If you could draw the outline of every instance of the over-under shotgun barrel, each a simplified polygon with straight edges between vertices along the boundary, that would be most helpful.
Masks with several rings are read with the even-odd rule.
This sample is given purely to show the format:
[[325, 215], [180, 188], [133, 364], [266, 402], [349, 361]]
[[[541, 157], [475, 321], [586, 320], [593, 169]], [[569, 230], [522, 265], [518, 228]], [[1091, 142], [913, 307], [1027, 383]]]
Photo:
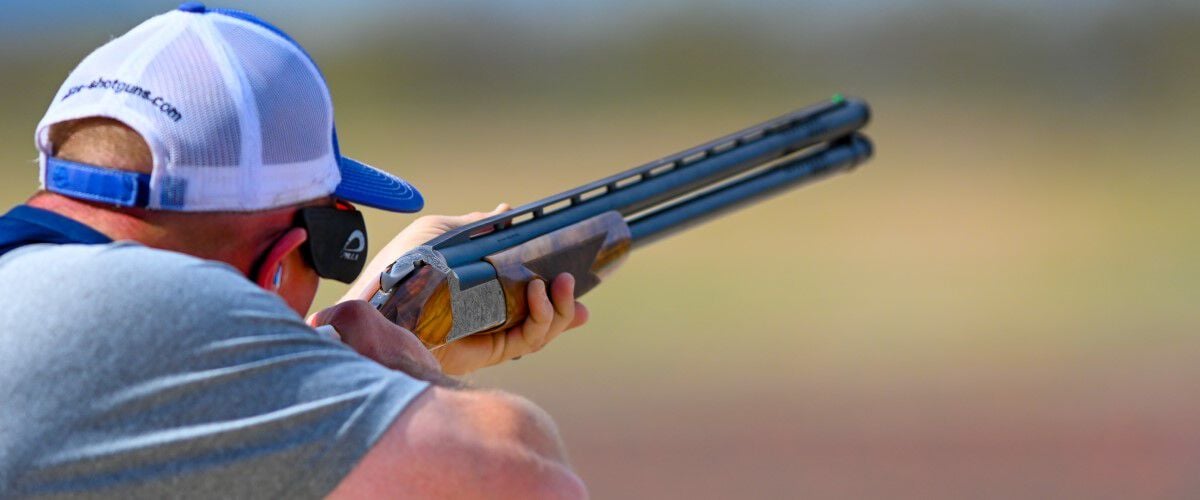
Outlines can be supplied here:
[[870, 158], [874, 148], [868, 138], [858, 133], [854, 133], [819, 150], [727, 184], [695, 197], [640, 216], [629, 222], [633, 246], [637, 248], [695, 225], [744, 207], [771, 196], [834, 173], [851, 169]]
[[[630, 215], [806, 148], [842, 137], [864, 126], [869, 119], [869, 108], [864, 101], [841, 98], [797, 111], [648, 164], [515, 209], [472, 225], [491, 232], [487, 234], [453, 231], [429, 242], [429, 246], [440, 251], [452, 268], [477, 263], [487, 256], [514, 245], [612, 210]], [[547, 208], [556, 205], [566, 205], [550, 213]], [[522, 217], [532, 217], [517, 224], [512, 221]]]
[[[864, 135], [854, 133], [816, 150], [726, 184], [717, 186], [695, 197], [651, 211], [643, 213], [628, 221], [633, 247], [638, 248], [696, 225], [721, 216], [801, 185], [833, 174], [851, 169], [869, 159], [874, 151], [871, 142]], [[452, 267], [464, 286], [496, 278], [496, 270], [489, 262], [476, 262]]]

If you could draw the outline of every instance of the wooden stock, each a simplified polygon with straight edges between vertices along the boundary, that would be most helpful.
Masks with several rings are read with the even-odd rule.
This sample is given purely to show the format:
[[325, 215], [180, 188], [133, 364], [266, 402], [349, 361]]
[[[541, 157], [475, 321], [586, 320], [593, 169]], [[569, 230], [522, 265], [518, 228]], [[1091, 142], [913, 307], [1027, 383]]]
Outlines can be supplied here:
[[386, 318], [416, 334], [426, 346], [432, 347], [444, 344], [451, 330], [453, 319], [449, 286], [447, 274], [428, 264], [417, 269], [400, 284], [380, 310]]
[[575, 297], [581, 296], [596, 286], [622, 263], [631, 248], [630, 229], [618, 211], [607, 212], [486, 257], [496, 270], [505, 296], [507, 319], [505, 323], [487, 332], [504, 330], [521, 323], [529, 315], [526, 300], [526, 287], [533, 279], [540, 279], [548, 283], [563, 271], [572, 274], [575, 279]]

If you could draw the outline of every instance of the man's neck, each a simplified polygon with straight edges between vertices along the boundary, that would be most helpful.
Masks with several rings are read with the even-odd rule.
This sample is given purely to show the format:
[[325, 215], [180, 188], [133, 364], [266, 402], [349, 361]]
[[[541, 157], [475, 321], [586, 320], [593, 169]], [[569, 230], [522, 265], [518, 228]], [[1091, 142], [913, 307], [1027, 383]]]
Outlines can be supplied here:
[[137, 241], [148, 246], [154, 246], [146, 235], [145, 222], [127, 213], [99, 208], [89, 203], [46, 192], [38, 192], [27, 201], [26, 205], [56, 213], [63, 216], [87, 225], [114, 240], [128, 240]]
[[[48, 192], [38, 192], [25, 203], [29, 206], [50, 211], [87, 225], [115, 241], [121, 240], [134, 241], [149, 247], [182, 253], [205, 259], [222, 261], [231, 265], [245, 273], [249, 272], [254, 263], [255, 250], [240, 251], [236, 236], [238, 225], [215, 224], [200, 219], [200, 215], [192, 214], [190, 220], [184, 221], [185, 214], [151, 214], [144, 209], [130, 208], [116, 208], [75, 199]], [[215, 231], [212, 226], [224, 227], [223, 239], [228, 244], [210, 248], [195, 242], [209, 239], [204, 236]]]

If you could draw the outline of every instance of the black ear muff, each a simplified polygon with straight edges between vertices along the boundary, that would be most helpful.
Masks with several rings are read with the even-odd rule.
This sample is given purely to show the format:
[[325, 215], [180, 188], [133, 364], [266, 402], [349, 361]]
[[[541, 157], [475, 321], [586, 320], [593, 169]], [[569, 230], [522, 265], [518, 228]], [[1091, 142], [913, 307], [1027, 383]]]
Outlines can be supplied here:
[[366, 262], [368, 245], [365, 222], [360, 211], [334, 208], [315, 207], [299, 210], [300, 223], [307, 231], [306, 256], [321, 277], [348, 283], [352, 282], [361, 272]]

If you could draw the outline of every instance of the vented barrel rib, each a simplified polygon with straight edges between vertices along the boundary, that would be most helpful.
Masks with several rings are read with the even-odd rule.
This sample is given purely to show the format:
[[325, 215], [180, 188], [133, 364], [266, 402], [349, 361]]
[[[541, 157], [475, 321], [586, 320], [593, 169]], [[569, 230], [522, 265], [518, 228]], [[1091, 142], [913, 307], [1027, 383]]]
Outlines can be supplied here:
[[869, 119], [869, 109], [864, 102], [857, 100], [838, 100], [803, 109], [633, 169], [521, 207], [448, 233], [430, 242], [430, 246], [442, 252], [450, 266], [454, 267], [479, 261], [486, 256], [524, 241], [603, 213], [615, 210], [627, 216], [809, 147], [842, 137], [864, 126]]

